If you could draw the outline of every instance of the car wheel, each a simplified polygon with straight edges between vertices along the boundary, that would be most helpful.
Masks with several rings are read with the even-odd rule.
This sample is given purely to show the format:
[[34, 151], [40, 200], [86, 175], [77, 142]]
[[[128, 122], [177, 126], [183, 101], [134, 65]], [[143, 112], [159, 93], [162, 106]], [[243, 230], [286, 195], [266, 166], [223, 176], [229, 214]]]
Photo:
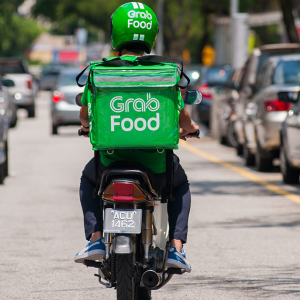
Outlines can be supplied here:
[[272, 170], [273, 168], [273, 159], [268, 157], [267, 158], [262, 156], [261, 152], [258, 145], [257, 150], [255, 156], [255, 164], [257, 171], [262, 172], [268, 172]]
[[35, 116], [35, 104], [33, 104], [29, 106], [28, 105], [27, 110], [28, 114], [28, 118], [34, 118]]
[[17, 111], [16, 108], [13, 112], [12, 117], [10, 123], [10, 128], [12, 128], [16, 127], [18, 119], [17, 115]]
[[5, 147], [6, 160], [3, 165], [4, 177], [8, 176], [9, 172], [8, 171], [8, 144], [6, 140]]
[[234, 131], [235, 126], [234, 122], [230, 122], [228, 127], [227, 132], [226, 140], [228, 145], [234, 148], [236, 148], [238, 144], [237, 140], [237, 136], [235, 130]]
[[54, 124], [52, 124], [52, 135], [57, 135], [58, 133], [58, 126]]
[[236, 152], [238, 156], [243, 155], [243, 145], [239, 144], [237, 144], [236, 148]]
[[221, 132], [219, 138], [219, 143], [222, 145], [227, 145], [227, 141], [226, 137], [221, 135]]
[[289, 163], [286, 156], [283, 145], [282, 144], [280, 151], [280, 165], [281, 171], [283, 178], [284, 183], [291, 184], [295, 184], [299, 183], [299, 180], [300, 170], [292, 167]]
[[246, 144], [246, 142], [243, 146], [243, 154], [245, 161], [245, 165], [248, 166], [254, 166], [255, 164], [255, 157], [250, 151]]

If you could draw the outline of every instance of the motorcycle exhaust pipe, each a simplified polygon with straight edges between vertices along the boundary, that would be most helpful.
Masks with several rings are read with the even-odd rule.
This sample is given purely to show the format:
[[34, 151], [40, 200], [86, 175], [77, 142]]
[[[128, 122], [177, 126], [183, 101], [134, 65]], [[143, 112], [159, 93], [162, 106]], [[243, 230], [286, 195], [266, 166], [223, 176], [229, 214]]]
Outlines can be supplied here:
[[160, 284], [162, 280], [160, 275], [156, 272], [153, 270], [148, 270], [144, 272], [141, 279], [141, 282], [143, 286], [149, 289], [152, 289], [156, 287]]

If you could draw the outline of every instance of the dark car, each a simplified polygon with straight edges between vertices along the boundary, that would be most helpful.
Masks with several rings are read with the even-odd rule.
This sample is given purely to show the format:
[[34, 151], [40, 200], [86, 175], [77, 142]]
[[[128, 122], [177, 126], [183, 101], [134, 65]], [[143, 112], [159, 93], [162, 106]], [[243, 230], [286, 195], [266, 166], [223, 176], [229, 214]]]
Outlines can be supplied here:
[[231, 69], [230, 66], [224, 66], [220, 67], [209, 67], [211, 68], [203, 67], [202, 72], [198, 81], [194, 85], [195, 89], [199, 90], [202, 94], [203, 98], [201, 103], [195, 107], [195, 108], [192, 112], [192, 118], [197, 122], [201, 122], [209, 126], [210, 114], [211, 102], [213, 98], [213, 94], [215, 93], [218, 88], [224, 87], [231, 73]]
[[216, 95], [214, 99], [216, 103], [216, 115], [218, 124], [219, 140], [221, 144], [225, 144], [233, 147], [237, 147], [237, 140], [235, 130], [235, 125], [236, 117], [235, 108], [236, 104], [239, 99], [239, 87], [243, 69], [234, 69], [231, 74], [223, 89], [218, 93]]
[[[288, 113], [286, 118], [282, 125], [280, 137], [281, 142], [280, 155], [280, 159], [281, 171], [284, 183], [299, 183], [300, 165], [300, 98], [299, 93], [296, 101], [292, 106]], [[287, 92], [285, 96], [293, 100], [294, 96], [293, 94]]]
[[62, 65], [52, 64], [48, 64], [50, 65], [46, 65], [42, 70], [40, 78], [40, 89], [43, 90], [47, 90], [52, 91], [55, 87], [57, 80], [61, 70], [63, 69], [63, 66]]
[[47, 90], [52, 91], [54, 90], [59, 76], [61, 71], [62, 71], [66, 68], [73, 68], [80, 67], [81, 65], [77, 63], [50, 63], [46, 65], [45, 64], [42, 70], [39, 82], [40, 89], [43, 90]]
[[235, 124], [235, 128], [237, 136], [238, 143], [237, 148], [237, 153], [239, 154], [243, 153], [245, 158], [246, 165], [252, 165], [255, 163], [255, 159], [254, 154], [250, 152], [245, 139], [245, 133], [244, 122], [247, 117], [246, 111], [248, 103], [250, 102], [253, 95], [253, 89], [256, 82], [256, 78], [259, 71], [263, 63], [271, 56], [289, 54], [296, 53], [300, 53], [300, 44], [290, 44], [286, 43], [284, 44], [279, 44], [265, 45], [255, 49], [246, 62], [243, 68], [244, 70], [240, 85], [239, 96], [239, 100], [237, 103], [236, 109], [237, 119]]
[[5, 178], [8, 174], [8, 146], [7, 137], [8, 131], [10, 124], [9, 105], [10, 101], [10, 97], [8, 93], [7, 93], [3, 84], [2, 80], [1, 79], [0, 86], [0, 184], [3, 184]]

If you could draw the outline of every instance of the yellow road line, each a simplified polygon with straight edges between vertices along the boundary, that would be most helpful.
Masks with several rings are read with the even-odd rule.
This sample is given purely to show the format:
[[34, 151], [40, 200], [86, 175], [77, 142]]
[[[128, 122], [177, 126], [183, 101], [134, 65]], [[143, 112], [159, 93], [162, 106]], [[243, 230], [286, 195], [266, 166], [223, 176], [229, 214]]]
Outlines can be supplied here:
[[198, 149], [193, 146], [192, 146], [186, 142], [180, 141], [180, 146], [181, 146], [190, 152], [195, 154], [211, 162], [222, 165], [224, 167], [233, 171], [254, 182], [263, 186], [270, 191], [271, 191], [279, 195], [285, 196], [287, 198], [299, 204], [300, 204], [300, 196], [294, 194], [282, 189], [277, 186], [266, 181], [257, 176], [251, 172], [242, 168], [236, 166], [230, 163], [225, 162], [218, 158]]

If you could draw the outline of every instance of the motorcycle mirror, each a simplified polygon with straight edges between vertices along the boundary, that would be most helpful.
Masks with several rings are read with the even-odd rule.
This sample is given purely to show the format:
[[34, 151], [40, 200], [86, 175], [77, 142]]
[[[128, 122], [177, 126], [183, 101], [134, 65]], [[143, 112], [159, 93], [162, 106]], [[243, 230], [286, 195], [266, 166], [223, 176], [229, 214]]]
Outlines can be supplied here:
[[76, 105], [77, 104], [80, 108], [82, 105], [81, 100], [83, 93], [79, 93], [75, 98]]
[[202, 95], [200, 91], [196, 90], [188, 90], [190, 91], [186, 91], [183, 95], [185, 105], [186, 104], [200, 104], [202, 100]]

